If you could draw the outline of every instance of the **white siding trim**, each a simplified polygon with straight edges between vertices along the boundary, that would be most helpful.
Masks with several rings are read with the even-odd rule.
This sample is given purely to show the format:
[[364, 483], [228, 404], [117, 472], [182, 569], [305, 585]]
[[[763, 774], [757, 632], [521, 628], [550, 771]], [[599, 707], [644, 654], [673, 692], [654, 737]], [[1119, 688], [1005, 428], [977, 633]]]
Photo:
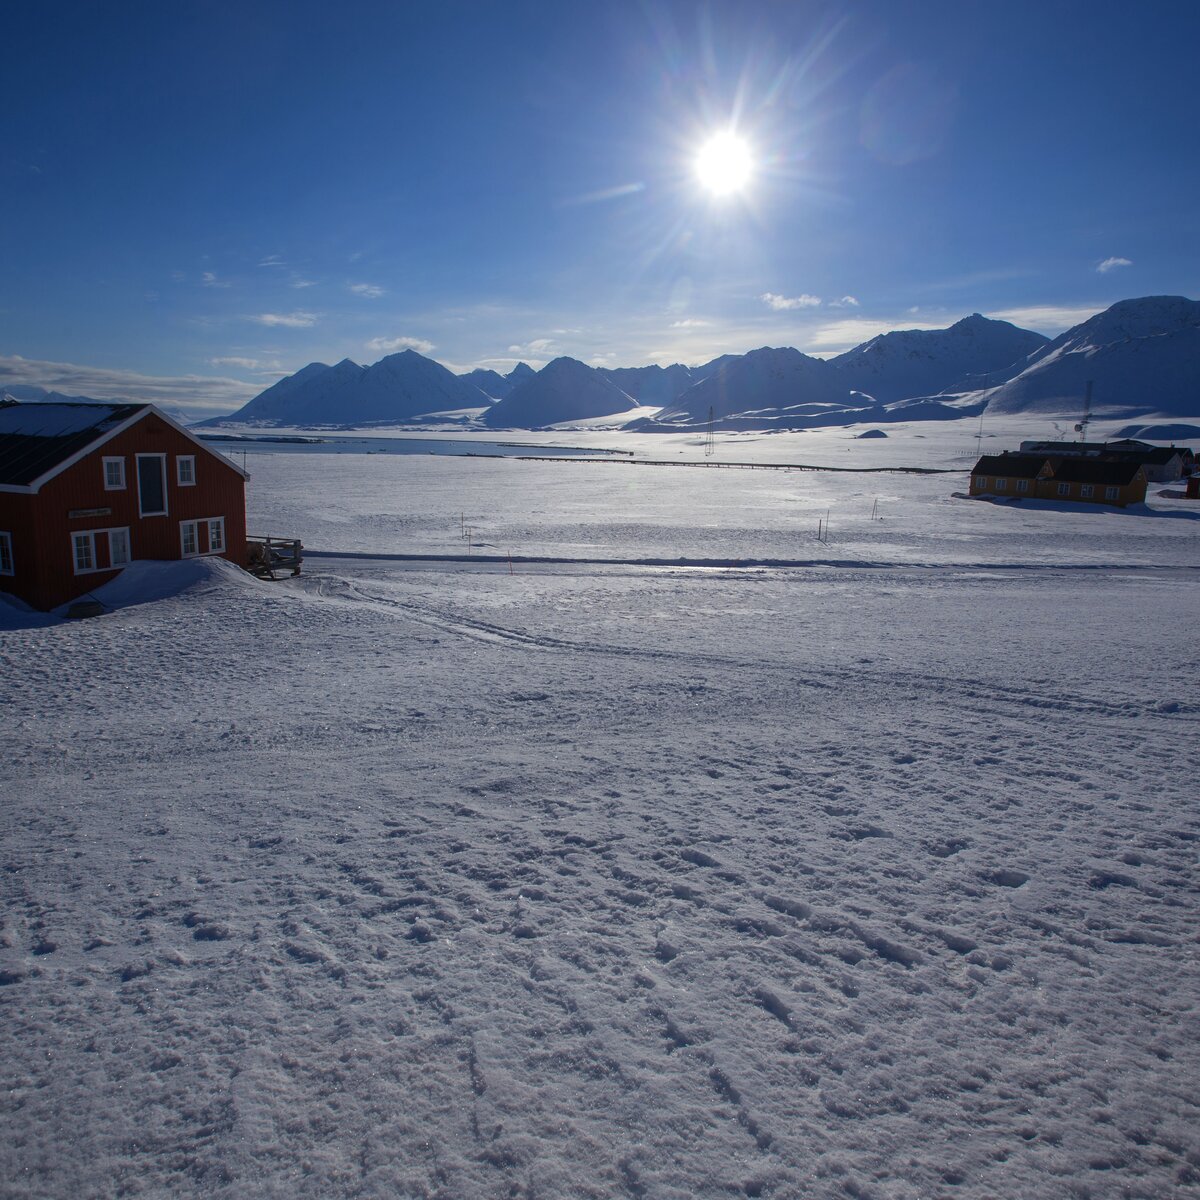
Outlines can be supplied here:
[[[185, 558], [215, 556], [219, 556], [227, 552], [228, 546], [226, 534], [226, 517], [222, 515], [212, 517], [192, 519], [180, 522], [180, 541], [181, 557]], [[211, 547], [211, 528], [214, 523], [220, 523], [222, 545], [218, 550]], [[185, 548], [185, 531], [190, 525], [193, 530], [194, 552], [188, 553]], [[200, 527], [204, 526], [207, 549], [200, 551]]]

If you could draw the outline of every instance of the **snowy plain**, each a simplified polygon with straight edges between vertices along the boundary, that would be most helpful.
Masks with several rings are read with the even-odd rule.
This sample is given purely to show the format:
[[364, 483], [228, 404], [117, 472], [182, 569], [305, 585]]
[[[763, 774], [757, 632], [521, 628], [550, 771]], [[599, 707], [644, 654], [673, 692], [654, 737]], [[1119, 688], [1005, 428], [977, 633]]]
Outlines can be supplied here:
[[[853, 441], [853, 430], [720, 438], [712, 461], [938, 467], [954, 474], [866, 474], [257, 449], [248, 452], [250, 529], [301, 538], [314, 554], [299, 579], [260, 583], [217, 561], [135, 566], [103, 593], [115, 611], [85, 623], [8, 613], [0, 619], [2, 1118], [0, 1195], [291, 1197], [1158, 1197], [1200, 1194], [1197, 734], [1199, 507], [1159, 498], [1128, 512], [962, 501], [977, 430], [961, 423], [891, 428], [887, 440]], [[593, 430], [530, 439], [633, 449], [639, 459], [705, 463], [701, 439]], [[1050, 430], [1027, 423], [988, 430], [985, 452]]]

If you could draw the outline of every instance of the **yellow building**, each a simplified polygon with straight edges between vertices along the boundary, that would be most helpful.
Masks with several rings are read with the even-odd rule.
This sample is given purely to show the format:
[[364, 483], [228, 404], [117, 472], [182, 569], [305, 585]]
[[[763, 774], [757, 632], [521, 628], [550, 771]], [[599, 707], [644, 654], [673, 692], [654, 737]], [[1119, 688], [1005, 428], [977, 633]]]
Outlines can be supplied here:
[[1039, 454], [1007, 454], [982, 456], [971, 471], [970, 495], [1018, 499], [1028, 498], [1109, 505], [1121, 507], [1145, 501], [1147, 480], [1144, 468], [1138, 463], [1071, 457], [1047, 457]]

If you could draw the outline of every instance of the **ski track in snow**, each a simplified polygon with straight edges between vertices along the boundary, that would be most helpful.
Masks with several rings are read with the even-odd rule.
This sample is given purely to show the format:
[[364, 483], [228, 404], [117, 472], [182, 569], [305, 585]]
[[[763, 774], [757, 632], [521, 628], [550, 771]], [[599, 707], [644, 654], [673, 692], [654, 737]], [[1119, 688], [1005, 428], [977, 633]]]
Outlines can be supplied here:
[[7, 1196], [548, 1197], [1165, 1197], [1199, 1193], [1197, 875], [1200, 821], [1189, 776], [1200, 706], [1171, 680], [1197, 673], [1195, 588], [1187, 573], [1073, 579], [1064, 613], [1061, 575], [824, 570], [731, 576], [655, 572], [477, 575], [340, 564], [273, 587], [217, 572], [209, 585], [93, 621], [0, 632], [3, 683], [0, 1004], [6, 1036], [0, 1193]]

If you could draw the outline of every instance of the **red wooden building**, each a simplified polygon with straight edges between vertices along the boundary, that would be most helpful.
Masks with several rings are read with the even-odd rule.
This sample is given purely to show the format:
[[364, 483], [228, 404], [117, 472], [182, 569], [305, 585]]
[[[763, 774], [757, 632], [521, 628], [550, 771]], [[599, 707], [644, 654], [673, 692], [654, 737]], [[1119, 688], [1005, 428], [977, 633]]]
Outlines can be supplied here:
[[11, 592], [35, 608], [48, 610], [80, 596], [115, 577], [122, 567], [135, 559], [177, 559], [216, 554], [244, 566], [246, 555], [245, 472], [150, 404], [3, 403], [0, 407], [0, 591]]

